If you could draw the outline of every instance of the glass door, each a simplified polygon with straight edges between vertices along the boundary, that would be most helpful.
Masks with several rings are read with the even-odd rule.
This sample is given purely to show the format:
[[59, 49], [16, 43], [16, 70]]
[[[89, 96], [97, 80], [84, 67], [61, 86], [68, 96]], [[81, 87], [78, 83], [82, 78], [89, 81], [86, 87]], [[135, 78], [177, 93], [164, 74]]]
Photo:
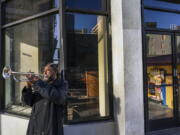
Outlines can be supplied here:
[[179, 125], [180, 123], [180, 35], [178, 35], [176, 34], [175, 38], [176, 44], [175, 55], [176, 53], [175, 57], [176, 56], [175, 58], [176, 62], [175, 60], [176, 65], [175, 70], [175, 76], [176, 76], [175, 80], [176, 84], [175, 85], [175, 89], [177, 100], [177, 110], [176, 108], [177, 112], [177, 120]]
[[146, 36], [146, 65], [147, 85], [146, 89], [147, 105], [148, 129], [151, 130], [156, 130], [168, 127], [172, 127], [176, 125], [175, 118], [175, 110], [174, 105], [175, 107], [174, 91], [173, 70], [173, 50], [172, 46], [173, 42], [172, 38], [173, 39], [171, 34], [147, 33]]

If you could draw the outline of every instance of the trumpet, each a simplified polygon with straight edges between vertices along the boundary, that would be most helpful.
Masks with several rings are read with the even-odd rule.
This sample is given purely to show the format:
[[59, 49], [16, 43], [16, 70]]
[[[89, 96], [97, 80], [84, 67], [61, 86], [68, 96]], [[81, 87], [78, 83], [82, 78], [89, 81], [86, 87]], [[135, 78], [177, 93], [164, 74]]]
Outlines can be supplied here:
[[15, 76], [20, 75], [24, 76], [28, 75], [32, 75], [41, 78], [39, 79], [43, 79], [44, 75], [43, 74], [39, 74], [31, 72], [18, 72], [12, 71], [10, 67], [8, 66], [6, 66], [3, 68], [2, 75], [4, 79], [9, 79], [12, 75], [13, 77], [13, 79], [17, 82], [23, 82], [32, 81], [28, 79], [19, 79]]

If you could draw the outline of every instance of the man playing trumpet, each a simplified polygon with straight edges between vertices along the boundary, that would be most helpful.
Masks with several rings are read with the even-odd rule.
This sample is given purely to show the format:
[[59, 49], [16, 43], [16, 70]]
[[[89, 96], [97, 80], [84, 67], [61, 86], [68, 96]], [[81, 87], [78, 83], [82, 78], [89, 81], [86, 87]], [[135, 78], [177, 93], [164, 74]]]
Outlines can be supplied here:
[[22, 101], [26, 104], [30, 106], [32, 106], [32, 110], [27, 131], [27, 135], [63, 135], [63, 107], [66, 101], [67, 92], [68, 86], [67, 82], [63, 79], [63, 75], [59, 76], [58, 70], [55, 64], [51, 63], [52, 64], [48, 64], [45, 66], [43, 76], [44, 74], [43, 80], [38, 77], [31, 74], [30, 74], [26, 76], [30, 81], [28, 81], [26, 86], [23, 88], [22, 93]]

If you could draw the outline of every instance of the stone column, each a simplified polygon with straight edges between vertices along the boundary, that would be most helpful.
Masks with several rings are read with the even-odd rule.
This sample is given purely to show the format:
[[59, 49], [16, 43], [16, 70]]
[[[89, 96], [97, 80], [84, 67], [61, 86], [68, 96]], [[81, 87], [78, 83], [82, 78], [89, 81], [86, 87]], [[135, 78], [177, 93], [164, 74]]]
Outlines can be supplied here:
[[114, 103], [115, 129], [115, 135], [144, 135], [144, 122], [143, 89], [143, 70], [142, 59], [143, 61], [142, 54], [142, 41], [141, 18], [141, 9], [140, 0], [111, 0], [112, 34], [112, 49], [113, 59], [113, 76], [114, 98]]

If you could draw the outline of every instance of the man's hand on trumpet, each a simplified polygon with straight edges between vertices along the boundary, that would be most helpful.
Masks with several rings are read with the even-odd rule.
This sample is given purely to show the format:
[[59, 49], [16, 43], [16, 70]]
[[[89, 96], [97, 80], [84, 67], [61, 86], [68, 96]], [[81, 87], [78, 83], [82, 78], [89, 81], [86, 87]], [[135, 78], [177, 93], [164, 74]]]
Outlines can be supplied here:
[[27, 87], [31, 87], [33, 84], [34, 83], [40, 79], [39, 77], [32, 74], [34, 72], [29, 71], [28, 73], [30, 73], [26, 75], [26, 78], [30, 81], [27, 81]]

